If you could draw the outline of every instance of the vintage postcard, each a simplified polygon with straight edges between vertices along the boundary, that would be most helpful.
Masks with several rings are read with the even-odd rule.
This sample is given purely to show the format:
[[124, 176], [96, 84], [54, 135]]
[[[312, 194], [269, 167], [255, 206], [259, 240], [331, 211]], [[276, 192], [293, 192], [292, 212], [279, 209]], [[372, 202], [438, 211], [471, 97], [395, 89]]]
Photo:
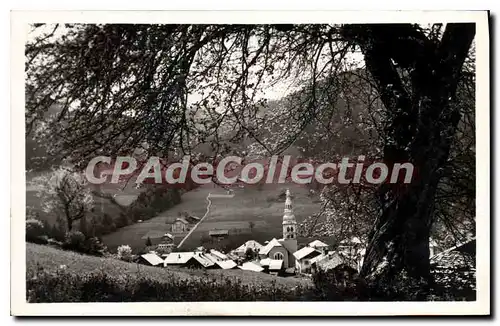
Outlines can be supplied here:
[[489, 17], [487, 11], [430, 12], [240, 11], [96, 11], [20, 12], [11, 13], [12, 131], [11, 313], [16, 316], [37, 315], [490, 315], [490, 224]]

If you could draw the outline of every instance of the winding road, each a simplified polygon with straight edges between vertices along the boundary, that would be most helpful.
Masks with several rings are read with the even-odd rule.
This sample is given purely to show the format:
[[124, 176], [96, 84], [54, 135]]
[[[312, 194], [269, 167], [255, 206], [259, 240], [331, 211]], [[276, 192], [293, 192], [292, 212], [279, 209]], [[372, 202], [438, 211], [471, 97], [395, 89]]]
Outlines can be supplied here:
[[209, 193], [206, 198], [208, 202], [206, 213], [204, 215], [200, 220], [189, 232], [178, 245], [177, 248], [180, 248], [183, 244], [189, 237], [198, 227], [204, 220], [209, 214], [210, 210], [210, 205], [211, 207], [212, 202], [210, 199], [211, 197], [216, 198], [233, 198], [234, 194], [233, 193], [229, 194], [217, 194], [211, 195], [213, 194]]

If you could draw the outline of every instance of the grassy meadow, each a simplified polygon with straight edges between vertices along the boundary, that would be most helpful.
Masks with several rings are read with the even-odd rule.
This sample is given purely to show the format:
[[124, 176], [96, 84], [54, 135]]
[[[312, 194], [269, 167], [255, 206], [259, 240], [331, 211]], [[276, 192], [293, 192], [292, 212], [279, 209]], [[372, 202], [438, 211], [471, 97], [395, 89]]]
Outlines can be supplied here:
[[[234, 188], [234, 198], [211, 198], [212, 203], [209, 214], [205, 220], [182, 246], [185, 251], [200, 245], [203, 238], [207, 238], [209, 230], [222, 229], [229, 229], [229, 237], [221, 242], [223, 247], [235, 248], [248, 240], [253, 239], [262, 243], [275, 237], [279, 239], [282, 235], [282, 219], [284, 207], [284, 201], [278, 199], [280, 192], [288, 187], [292, 193], [295, 216], [299, 223], [306, 217], [319, 211], [320, 207], [315, 198], [308, 195], [310, 191], [305, 187], [293, 184], [289, 185], [267, 185], [260, 189], [251, 187], [241, 188]], [[208, 184], [192, 190], [182, 195], [182, 202], [151, 219], [124, 227], [103, 237], [103, 241], [112, 251], [121, 244], [129, 244], [135, 251], [144, 247], [147, 236], [159, 235], [171, 232], [171, 223], [184, 211], [201, 218], [206, 212], [208, 194], [225, 193], [225, 190], [212, 184]], [[174, 234], [177, 244], [185, 234]]]

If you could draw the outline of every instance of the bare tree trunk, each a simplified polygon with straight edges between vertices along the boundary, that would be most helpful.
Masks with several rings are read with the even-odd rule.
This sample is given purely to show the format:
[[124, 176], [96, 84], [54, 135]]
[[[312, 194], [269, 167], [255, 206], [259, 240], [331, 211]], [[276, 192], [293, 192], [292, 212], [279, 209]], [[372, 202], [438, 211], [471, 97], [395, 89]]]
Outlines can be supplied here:
[[[460, 113], [452, 104], [463, 64], [475, 34], [475, 24], [448, 24], [440, 41], [430, 40], [416, 26], [408, 24], [396, 25], [347, 25], [343, 32], [346, 37], [360, 46], [364, 54], [367, 68], [376, 82], [382, 101], [386, 108], [387, 118], [385, 129], [384, 161], [390, 168], [394, 163], [411, 162], [416, 169], [411, 184], [382, 185], [377, 192], [380, 204], [380, 212], [371, 234], [361, 272], [362, 276], [375, 281], [388, 280], [405, 271], [410, 278], [430, 282], [429, 237], [433, 219], [435, 195], [442, 172], [442, 168], [448, 159], [451, 142], [460, 118]], [[408, 72], [407, 76], [403, 76], [402, 71]]]

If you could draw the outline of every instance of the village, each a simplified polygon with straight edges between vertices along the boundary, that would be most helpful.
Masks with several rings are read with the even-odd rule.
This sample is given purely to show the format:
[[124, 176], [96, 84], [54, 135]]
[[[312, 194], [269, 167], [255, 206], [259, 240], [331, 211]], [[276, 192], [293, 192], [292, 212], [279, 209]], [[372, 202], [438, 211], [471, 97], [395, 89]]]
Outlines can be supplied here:
[[[332, 250], [331, 246], [320, 240], [314, 240], [299, 247], [297, 224], [293, 209], [291, 192], [287, 189], [282, 222], [282, 237], [271, 239], [262, 244], [254, 240], [249, 240], [226, 253], [215, 249], [207, 249], [201, 246], [192, 251], [181, 251], [174, 243], [174, 236], [170, 233], [163, 234], [161, 242], [152, 247], [149, 252], [136, 257], [135, 262], [148, 265], [162, 267], [177, 267], [207, 269], [238, 269], [264, 273], [283, 277], [297, 275], [307, 276], [320, 269], [324, 270], [337, 269], [354, 274], [358, 273], [361, 266], [364, 249], [360, 240], [356, 237], [341, 241], [336, 250]], [[201, 223], [201, 218], [187, 215], [176, 219], [172, 225], [172, 233], [189, 231], [191, 226]], [[227, 236], [229, 230], [213, 230], [209, 232], [210, 237], [221, 238]]]

